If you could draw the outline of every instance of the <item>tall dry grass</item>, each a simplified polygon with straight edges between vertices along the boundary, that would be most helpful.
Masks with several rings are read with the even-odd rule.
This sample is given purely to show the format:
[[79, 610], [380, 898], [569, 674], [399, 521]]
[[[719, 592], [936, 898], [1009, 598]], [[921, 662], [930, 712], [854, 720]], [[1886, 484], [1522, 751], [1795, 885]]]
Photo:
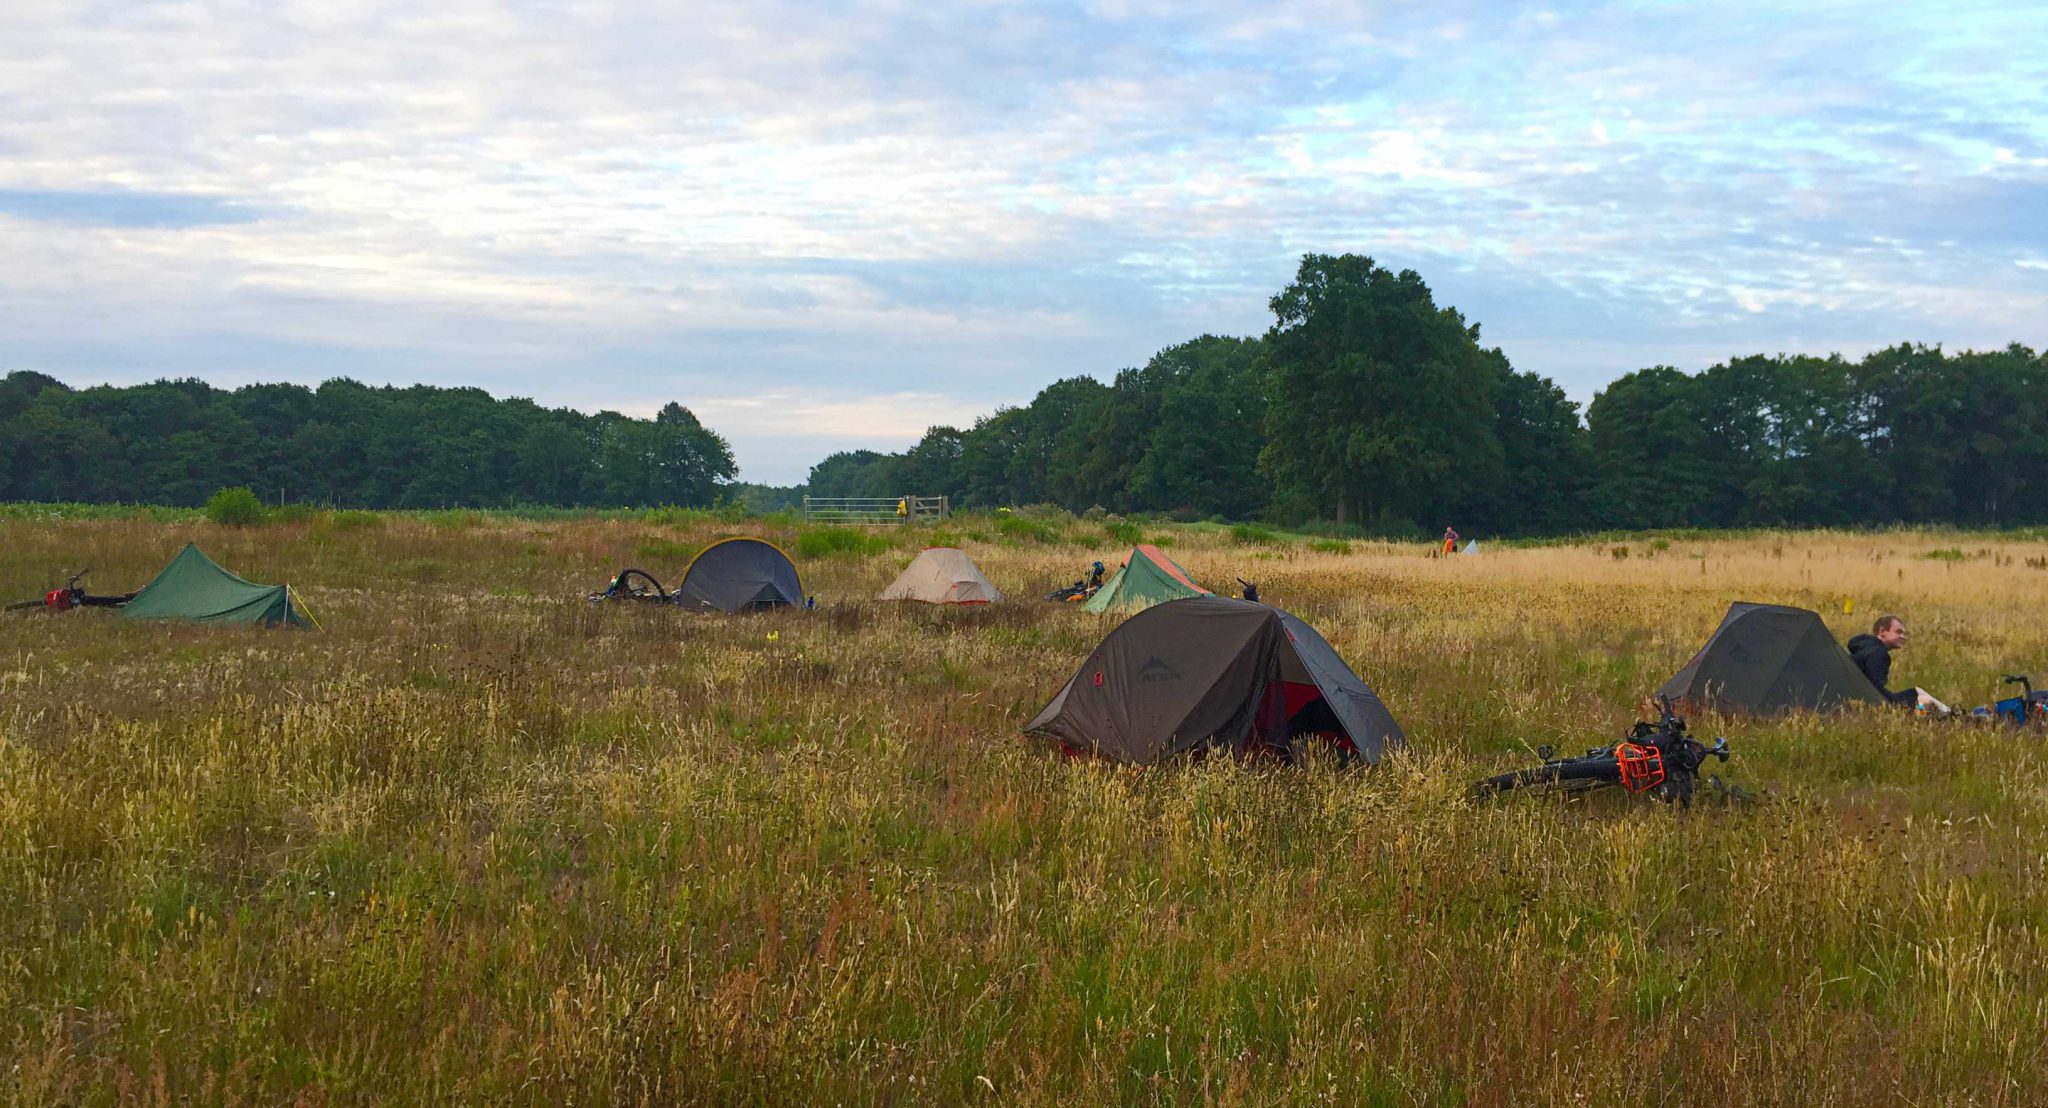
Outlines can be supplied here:
[[0, 622], [0, 1101], [12, 1103], [754, 1103], [2031, 1104], [2048, 1091], [2047, 762], [2039, 739], [1897, 716], [1699, 721], [1735, 745], [1728, 776], [1765, 794], [1758, 805], [1675, 812], [1621, 798], [1466, 806], [1464, 782], [1525, 760], [1529, 744], [1602, 742], [1703, 639], [1733, 598], [1816, 606], [1844, 636], [1883, 608], [1907, 615], [1916, 636], [1896, 672], [1963, 704], [1990, 698], [1999, 671], [2047, 666], [2045, 544], [1952, 534], [1801, 535], [1521, 549], [1447, 560], [1360, 542], [1341, 554], [1210, 530], [1149, 528], [1202, 581], [1243, 576], [1320, 628], [1383, 695], [1412, 736], [1412, 753], [1366, 772], [1213, 762], [1141, 772], [1060, 760], [1015, 735], [1110, 624], [1035, 598], [1126, 539], [1083, 524], [1003, 531], [972, 519], [949, 526], [1013, 603], [955, 612], [867, 603], [928, 536], [906, 534], [800, 562], [820, 609], [725, 620], [581, 601], [626, 563], [669, 580], [719, 524], [347, 515], [235, 532], [188, 520], [0, 521], [0, 596], [32, 595], [81, 562], [104, 589], [138, 586], [189, 537], [247, 577], [291, 581], [326, 628], [321, 634], [129, 626], [94, 612]]

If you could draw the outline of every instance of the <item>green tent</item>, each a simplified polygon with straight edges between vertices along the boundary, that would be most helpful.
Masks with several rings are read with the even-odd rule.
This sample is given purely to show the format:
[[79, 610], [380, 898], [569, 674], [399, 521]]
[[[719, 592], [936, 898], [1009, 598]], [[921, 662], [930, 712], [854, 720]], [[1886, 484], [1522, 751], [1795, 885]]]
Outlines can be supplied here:
[[1155, 546], [1142, 544], [1133, 549], [1126, 562], [1084, 606], [1087, 611], [1098, 613], [1114, 610], [1135, 611], [1170, 600], [1214, 594], [1192, 581], [1188, 574]]
[[307, 626], [310, 622], [295, 605], [288, 585], [256, 585], [220, 567], [190, 542], [180, 553], [121, 610], [124, 619], [151, 620], [178, 620], [213, 623]]

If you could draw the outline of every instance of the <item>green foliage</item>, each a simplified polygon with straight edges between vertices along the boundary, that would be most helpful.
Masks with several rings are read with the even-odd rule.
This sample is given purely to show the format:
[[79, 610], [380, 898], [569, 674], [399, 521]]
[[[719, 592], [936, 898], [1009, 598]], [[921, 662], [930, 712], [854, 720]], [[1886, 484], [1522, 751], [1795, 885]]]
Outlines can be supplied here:
[[1126, 520], [1109, 520], [1101, 524], [1106, 537], [1120, 545], [1134, 546], [1142, 542], [1142, 529], [1137, 523]]
[[197, 506], [216, 488], [244, 486], [324, 504], [393, 508], [711, 504], [737, 469], [726, 442], [673, 402], [649, 420], [540, 407], [524, 399], [497, 400], [478, 389], [372, 388], [341, 378], [314, 388], [262, 383], [227, 391], [194, 379], [73, 390], [38, 374], [16, 372], [0, 380], [0, 500], [126, 501]]
[[879, 554], [893, 549], [894, 543], [887, 537], [844, 526], [807, 529], [798, 536], [796, 545], [798, 554], [804, 557], [844, 556], [849, 557]]
[[1352, 549], [1350, 543], [1341, 539], [1314, 539], [1308, 544], [1311, 550], [1321, 553], [1340, 555], [1349, 555]]
[[1066, 526], [1055, 520], [1036, 515], [1015, 514], [996, 518], [995, 524], [996, 530], [1003, 541], [1013, 544], [1022, 543], [1035, 543], [1051, 545], [1065, 544], [1071, 541]]
[[635, 546], [635, 555], [642, 559], [686, 564], [702, 548], [693, 544], [675, 541], [659, 536], [647, 536]]
[[1427, 286], [1414, 271], [1388, 272], [1366, 257], [1309, 255], [1301, 263], [1295, 281], [1270, 302], [1277, 321], [1266, 336], [1268, 444], [1260, 457], [1261, 469], [1286, 493], [1327, 505], [1340, 522], [1355, 514], [1365, 521], [1419, 520], [1433, 511], [1474, 500], [1500, 479], [1503, 454], [1495, 430], [1496, 400], [1510, 372], [1505, 356], [1478, 345], [1478, 330], [1453, 309], [1437, 307]]
[[1230, 535], [1233, 542], [1239, 545], [1258, 545], [1265, 546], [1280, 545], [1285, 541], [1279, 533], [1263, 525], [1251, 523], [1233, 525], [1230, 529]]
[[1944, 548], [1929, 550], [1915, 556], [1927, 560], [1954, 562], [1962, 562], [1970, 560], [1973, 555], [1959, 548]]
[[265, 510], [261, 502], [252, 490], [246, 487], [220, 489], [207, 499], [204, 510], [206, 517], [213, 523], [229, 526], [248, 526], [262, 523], [265, 517]]
[[329, 513], [323, 522], [328, 529], [338, 532], [347, 532], [367, 530], [382, 530], [384, 526], [384, 517], [376, 512], [357, 510], [342, 510]]
[[1503, 538], [1620, 530], [1952, 522], [2004, 526], [2048, 522], [2048, 360], [2021, 346], [1952, 355], [1908, 344], [1851, 362], [1839, 357], [1743, 357], [1692, 375], [1657, 366], [1617, 378], [1581, 413], [1553, 380], [1514, 368], [1413, 272], [1389, 273], [1367, 257], [1307, 255], [1291, 285], [1272, 299], [1276, 324], [1257, 340], [1207, 336], [1166, 349], [1107, 385], [1086, 376], [1055, 382], [1022, 408], [1001, 409], [965, 430], [934, 428], [912, 452], [835, 454], [812, 471], [814, 494], [894, 496], [910, 487], [953, 496], [956, 506], [1051, 502], [1073, 510], [1162, 514], [1179, 521], [1262, 518], [1339, 537], [1428, 538], [1449, 523], [1468, 533]]
[[178, 508], [155, 505], [62, 503], [0, 502], [0, 520], [26, 520], [46, 522], [96, 520], [129, 520], [159, 522], [180, 522], [203, 518], [203, 511], [191, 508]]

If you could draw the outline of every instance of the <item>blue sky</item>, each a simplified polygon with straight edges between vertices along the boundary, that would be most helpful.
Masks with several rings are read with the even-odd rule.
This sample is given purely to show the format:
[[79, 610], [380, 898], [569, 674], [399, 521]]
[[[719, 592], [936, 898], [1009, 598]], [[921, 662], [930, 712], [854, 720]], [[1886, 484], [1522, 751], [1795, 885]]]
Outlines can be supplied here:
[[1068, 375], [1113, 373], [1200, 333], [1256, 334], [1302, 253], [1357, 251], [1418, 272], [1520, 367], [1551, 375], [1582, 402], [1619, 373], [1658, 363], [1694, 370], [1746, 352], [1860, 352], [1906, 339], [1978, 347], [2048, 340], [2048, 5], [1299, 3], [863, 4], [624, 5], [580, 0], [514, 5], [450, 3], [50, 3], [0, 13], [0, 370], [35, 368], [76, 384], [196, 375], [225, 386], [263, 380], [459, 383], [581, 408], [647, 413], [677, 399], [732, 439], [746, 478], [788, 484], [832, 449], [904, 447], [932, 422], [963, 423]]

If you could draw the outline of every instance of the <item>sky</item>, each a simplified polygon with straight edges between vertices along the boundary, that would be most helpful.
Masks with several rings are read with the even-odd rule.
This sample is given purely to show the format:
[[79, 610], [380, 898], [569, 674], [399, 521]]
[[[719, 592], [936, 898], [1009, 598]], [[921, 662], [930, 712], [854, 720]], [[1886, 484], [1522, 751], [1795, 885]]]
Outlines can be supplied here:
[[561, 406], [647, 415], [674, 399], [731, 440], [745, 480], [789, 485], [835, 449], [903, 449], [932, 424], [962, 425], [1067, 376], [1113, 374], [1201, 333], [1257, 335], [1304, 253], [1361, 253], [1420, 275], [1520, 368], [1549, 375], [1582, 403], [1619, 374], [1656, 364], [1694, 371], [1744, 353], [1860, 353], [1906, 340], [1974, 348], [2048, 344], [2048, 4], [2018, 3], [1579, 4], [1110, 0], [1097, 3], [398, 3], [0, 0], [0, 371], [35, 369], [75, 385], [195, 376], [225, 387], [270, 380], [465, 385]]

